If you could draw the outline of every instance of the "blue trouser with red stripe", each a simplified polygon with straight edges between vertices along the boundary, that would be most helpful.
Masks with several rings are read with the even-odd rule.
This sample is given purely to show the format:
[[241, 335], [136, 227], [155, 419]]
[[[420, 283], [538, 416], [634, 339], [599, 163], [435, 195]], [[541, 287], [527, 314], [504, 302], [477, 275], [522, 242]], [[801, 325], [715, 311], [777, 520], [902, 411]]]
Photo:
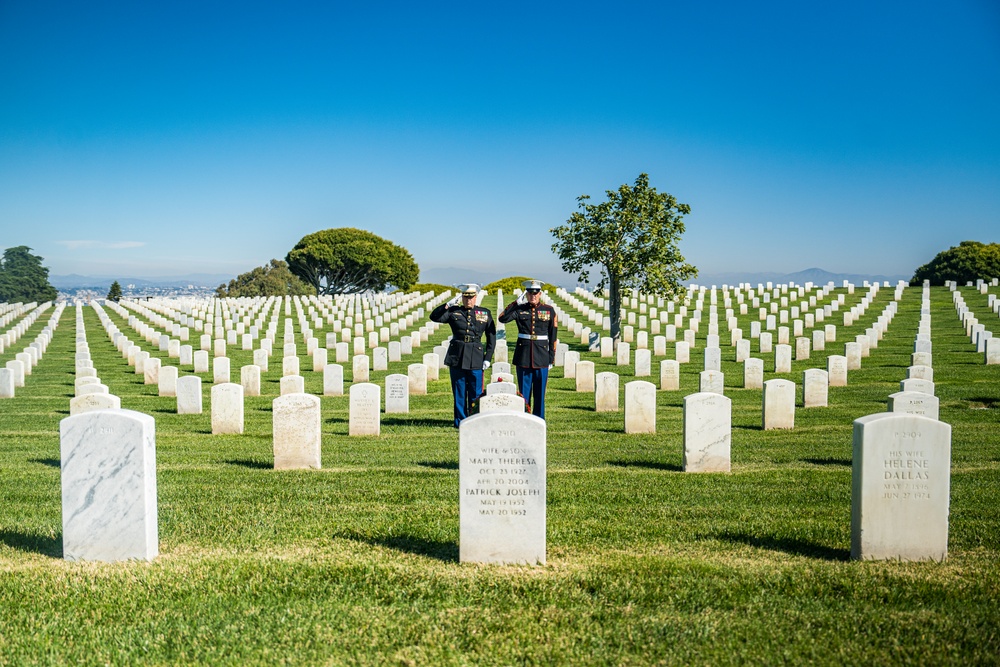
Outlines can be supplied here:
[[458, 427], [460, 422], [469, 416], [472, 403], [478, 399], [482, 392], [483, 371], [449, 367], [449, 371], [454, 400], [454, 426]]
[[518, 366], [516, 369], [519, 389], [522, 396], [529, 404], [534, 415], [544, 419], [544, 397], [547, 383], [548, 367], [538, 368], [530, 368]]

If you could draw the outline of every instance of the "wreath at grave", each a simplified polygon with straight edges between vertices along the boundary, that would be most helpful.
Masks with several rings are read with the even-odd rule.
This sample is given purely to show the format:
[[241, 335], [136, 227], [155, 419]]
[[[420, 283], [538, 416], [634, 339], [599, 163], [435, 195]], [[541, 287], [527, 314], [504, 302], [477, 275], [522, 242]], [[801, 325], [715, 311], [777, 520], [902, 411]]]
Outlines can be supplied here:
[[[480, 405], [480, 401], [486, 394], [484, 385], [484, 391], [482, 395], [478, 397], [471, 403], [469, 412], [470, 416], [479, 413]], [[524, 406], [524, 411], [530, 414], [531, 410], [527, 401], [519, 391], [516, 391], [516, 396], [522, 399]], [[499, 378], [495, 382], [500, 382], [503, 380]]]

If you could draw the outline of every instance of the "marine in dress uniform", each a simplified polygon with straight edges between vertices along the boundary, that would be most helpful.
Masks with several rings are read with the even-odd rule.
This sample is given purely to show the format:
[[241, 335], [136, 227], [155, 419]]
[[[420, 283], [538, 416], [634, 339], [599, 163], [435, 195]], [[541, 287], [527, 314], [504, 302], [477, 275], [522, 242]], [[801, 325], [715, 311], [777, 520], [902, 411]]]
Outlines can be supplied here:
[[[475, 304], [479, 289], [477, 284], [460, 285], [461, 295], [454, 300], [438, 306], [430, 314], [430, 320], [451, 325], [452, 336], [444, 361], [449, 370], [454, 400], [454, 423], [455, 427], [470, 414], [471, 404], [482, 395], [484, 369], [492, 358], [496, 342], [496, 326], [490, 310]], [[486, 340], [484, 345], [481, 340], [484, 335]]]
[[516, 322], [519, 332], [513, 358], [520, 392], [531, 407], [533, 414], [545, 419], [544, 400], [549, 366], [554, 363], [557, 340], [557, 328], [556, 313], [553, 307], [541, 303], [541, 282], [536, 280], [524, 281], [525, 291], [519, 299], [508, 305], [498, 317], [500, 323]]

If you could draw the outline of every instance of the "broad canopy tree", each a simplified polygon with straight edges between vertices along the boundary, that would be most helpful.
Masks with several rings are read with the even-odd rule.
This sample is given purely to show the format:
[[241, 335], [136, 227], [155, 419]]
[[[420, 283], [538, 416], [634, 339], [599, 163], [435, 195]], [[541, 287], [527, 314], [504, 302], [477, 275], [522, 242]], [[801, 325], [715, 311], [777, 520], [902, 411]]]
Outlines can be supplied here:
[[939, 253], [928, 263], [918, 268], [910, 281], [910, 285], [919, 285], [928, 279], [932, 285], [943, 285], [945, 281], [952, 280], [962, 284], [980, 279], [988, 280], [1000, 277], [1000, 244], [996, 243], [985, 244], [977, 241], [964, 241], [957, 245]]
[[49, 282], [48, 277], [49, 269], [42, 265], [42, 257], [31, 254], [31, 248], [26, 246], [18, 246], [5, 249], [0, 267], [0, 302], [42, 302], [55, 300], [58, 295], [57, 291]]
[[419, 268], [407, 250], [369, 232], [353, 228], [335, 228], [316, 232], [303, 237], [287, 255], [286, 260], [291, 271], [315, 288], [318, 294], [356, 293], [368, 291], [382, 291], [391, 286], [404, 290], [416, 283], [419, 275]]
[[596, 204], [589, 203], [590, 196], [584, 194], [578, 198], [579, 211], [574, 212], [566, 223], [551, 230], [556, 240], [551, 249], [562, 261], [562, 270], [576, 275], [581, 282], [589, 283], [591, 267], [600, 267], [601, 276], [595, 289], [608, 288], [610, 297], [611, 335], [617, 345], [621, 335], [621, 294], [624, 289], [637, 288], [645, 292], [669, 295], [680, 289], [681, 282], [697, 276], [697, 269], [685, 261], [678, 248], [679, 237], [685, 230], [683, 217], [691, 212], [690, 205], [677, 202], [675, 197], [650, 187], [647, 173], [641, 173], [632, 186], [623, 183], [616, 191], [606, 190], [607, 201]]

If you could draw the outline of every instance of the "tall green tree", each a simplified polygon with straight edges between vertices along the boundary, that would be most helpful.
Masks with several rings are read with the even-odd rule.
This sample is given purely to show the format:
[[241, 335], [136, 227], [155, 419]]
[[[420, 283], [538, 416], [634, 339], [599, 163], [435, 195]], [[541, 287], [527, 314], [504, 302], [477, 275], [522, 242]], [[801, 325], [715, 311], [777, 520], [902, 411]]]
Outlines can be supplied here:
[[942, 285], [945, 281], [953, 280], [961, 284], [980, 279], [1000, 278], [1000, 243], [985, 243], [974, 241], [964, 241], [957, 245], [939, 253], [928, 263], [918, 268], [911, 279], [911, 285], [919, 285], [928, 280], [934, 285]]
[[107, 300], [117, 302], [121, 299], [123, 295], [121, 287], [118, 281], [116, 279], [111, 285], [108, 293], [106, 297]]
[[56, 289], [49, 283], [48, 276], [49, 271], [42, 263], [43, 257], [31, 254], [31, 248], [26, 246], [18, 246], [5, 249], [0, 267], [0, 302], [41, 302], [55, 300], [58, 294]]
[[314, 286], [319, 294], [354, 293], [369, 291], [381, 291], [391, 286], [404, 290], [416, 283], [419, 275], [419, 268], [407, 250], [370, 232], [353, 228], [335, 228], [316, 232], [303, 237], [287, 255], [286, 260], [291, 271], [308, 283]]
[[550, 230], [556, 240], [551, 249], [562, 261], [562, 270], [576, 275], [581, 282], [590, 283], [590, 269], [599, 266], [600, 276], [595, 289], [608, 288], [610, 296], [611, 335], [617, 344], [621, 334], [621, 294], [624, 289], [638, 288], [644, 292], [671, 295], [681, 288], [681, 282], [697, 276], [697, 269], [685, 261], [678, 248], [678, 243], [685, 228], [683, 216], [691, 213], [690, 205], [679, 203], [674, 196], [649, 187], [648, 174], [641, 173], [632, 186], [623, 183], [617, 190], [606, 190], [607, 201], [591, 205], [588, 194], [577, 197], [579, 211], [574, 212], [565, 224]]
[[290, 271], [286, 262], [278, 259], [272, 259], [269, 263], [242, 274], [230, 281], [228, 285], [222, 284], [215, 290], [218, 297], [245, 297], [299, 295], [316, 295], [316, 290]]

